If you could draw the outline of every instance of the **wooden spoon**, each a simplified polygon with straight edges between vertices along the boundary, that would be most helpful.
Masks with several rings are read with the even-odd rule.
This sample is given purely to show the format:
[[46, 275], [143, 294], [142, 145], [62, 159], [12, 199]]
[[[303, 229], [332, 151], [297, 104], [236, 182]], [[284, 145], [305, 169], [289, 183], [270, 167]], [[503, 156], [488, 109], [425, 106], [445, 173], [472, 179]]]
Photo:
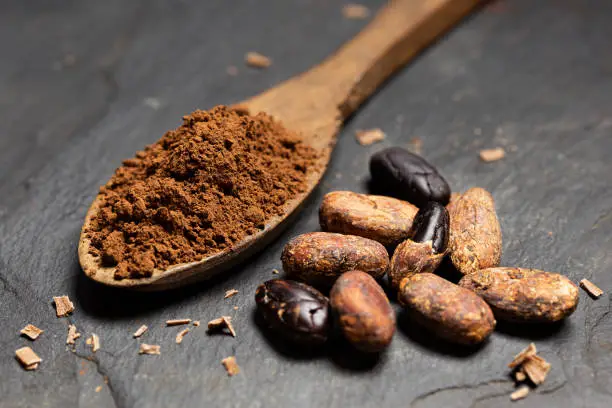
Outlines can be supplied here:
[[245, 237], [242, 241], [230, 248], [196, 262], [173, 265], [165, 270], [156, 270], [150, 278], [114, 280], [115, 267], [103, 267], [99, 258], [89, 253], [91, 243], [85, 233], [100, 208], [103, 199], [98, 195], [87, 212], [79, 243], [79, 260], [85, 274], [92, 279], [107, 285], [148, 290], [161, 290], [208, 278], [228, 269], [264, 247], [279, 234], [322, 178], [336, 140], [336, 136], [344, 120], [360, 106], [386, 78], [416, 55], [421, 50], [450, 28], [478, 4], [482, 0], [396, 0], [388, 3], [362, 32], [318, 66], [240, 104], [252, 113], [263, 111], [277, 118], [288, 128], [302, 134], [306, 142], [323, 152], [320, 169], [309, 171], [307, 191], [287, 203], [284, 214], [268, 220], [264, 230], [256, 234]]

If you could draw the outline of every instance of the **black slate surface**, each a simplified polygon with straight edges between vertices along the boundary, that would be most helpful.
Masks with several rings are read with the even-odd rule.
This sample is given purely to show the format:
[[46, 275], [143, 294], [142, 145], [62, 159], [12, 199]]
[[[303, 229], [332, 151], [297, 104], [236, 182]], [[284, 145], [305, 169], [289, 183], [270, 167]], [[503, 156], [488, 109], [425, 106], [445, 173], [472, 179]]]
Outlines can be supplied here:
[[[612, 147], [612, 1], [516, 0], [490, 4], [396, 76], [354, 116], [341, 135], [328, 174], [299, 219], [270, 247], [225, 278], [184, 290], [158, 294], [141, 294], [112, 290], [90, 283], [80, 272], [76, 255], [79, 228], [90, 201], [121, 160], [178, 124], [182, 113], [240, 100], [310, 67], [356, 33], [366, 22], [342, 19], [340, 0], [260, 1], [49, 1], [0, 2], [0, 394], [0, 407], [256, 407], [313, 406], [466, 407], [509, 406], [608, 407], [612, 405], [612, 323], [608, 293], [595, 302], [583, 293], [577, 312], [558, 327], [502, 328], [481, 348], [473, 353], [439, 344], [401, 318], [400, 328], [389, 351], [376, 361], [358, 359], [341, 346], [312, 355], [299, 354], [268, 337], [255, 323], [253, 294], [257, 284], [273, 276], [283, 244], [293, 235], [318, 229], [317, 206], [323, 194], [334, 189], [366, 190], [368, 155], [384, 146], [405, 145], [415, 136], [423, 139], [423, 155], [438, 166], [456, 191], [477, 185], [491, 190], [496, 200], [504, 237], [503, 263], [561, 272], [575, 281], [587, 276], [608, 292], [612, 289], [612, 162], [609, 157]], [[523, 401], [512, 404], [507, 396], [513, 388], [505, 364], [532, 339], [553, 367], [547, 382]], [[173, 342], [179, 328], [163, 328], [166, 318], [189, 317], [205, 322], [224, 313], [233, 316], [238, 338], [206, 334], [203, 326], [193, 329], [179, 346]], [[68, 323], [75, 323], [84, 337], [97, 332], [102, 348], [93, 356], [81, 337], [74, 354], [64, 346]], [[37, 372], [24, 372], [14, 358], [14, 349], [29, 344], [44, 360]], [[353, 139], [355, 129], [381, 127], [389, 137], [381, 144], [361, 148]], [[275, 64], [264, 72], [243, 67], [243, 53], [255, 49], [273, 58]], [[76, 312], [68, 319], [55, 319], [51, 297], [67, 293], [76, 303]], [[479, 149], [503, 145], [509, 153], [503, 161], [486, 164], [478, 160]], [[18, 336], [18, 331], [28, 322], [46, 330], [35, 343]], [[219, 360], [235, 354], [243, 372], [229, 379]], [[162, 344], [161, 356], [138, 356], [140, 342]], [[143, 323], [151, 328], [139, 341], [130, 334]], [[224, 290], [237, 288], [241, 294], [223, 301]], [[239, 67], [235, 78], [224, 71], [229, 64]], [[375, 9], [383, 3], [372, 0], [365, 3]]]

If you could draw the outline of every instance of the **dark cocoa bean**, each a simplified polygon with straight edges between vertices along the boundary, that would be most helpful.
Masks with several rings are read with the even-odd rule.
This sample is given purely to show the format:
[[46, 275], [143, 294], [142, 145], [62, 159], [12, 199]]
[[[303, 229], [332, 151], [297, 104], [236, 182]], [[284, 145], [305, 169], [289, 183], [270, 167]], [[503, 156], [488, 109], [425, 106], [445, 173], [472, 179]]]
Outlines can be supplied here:
[[474, 293], [431, 273], [421, 273], [407, 277], [401, 281], [398, 299], [405, 307], [411, 319], [428, 329], [433, 333], [448, 341], [468, 345], [480, 343], [490, 335], [496, 324], [492, 311], [486, 303]]
[[445, 205], [449, 202], [451, 191], [449, 185], [433, 166], [421, 157], [399, 147], [391, 147], [375, 153], [370, 160], [370, 171], [374, 184], [378, 187], [382, 187], [388, 194], [410, 202], [420, 207], [424, 205], [429, 201], [435, 201]]
[[395, 329], [395, 314], [384, 291], [379, 285], [369, 274], [359, 271], [349, 271], [339, 277], [330, 292], [330, 303], [339, 327], [345, 338], [359, 350], [369, 352], [379, 352], [390, 345]]
[[328, 299], [317, 290], [305, 284], [294, 281], [277, 279], [267, 281], [259, 286], [256, 291], [255, 300], [262, 315], [267, 324], [281, 336], [295, 342], [305, 344], [323, 344], [328, 338], [330, 324]]
[[424, 242], [431, 241], [433, 251], [438, 254], [445, 252], [448, 244], [449, 230], [449, 216], [445, 207], [437, 202], [429, 202], [419, 210], [413, 222], [411, 240], [415, 242]]

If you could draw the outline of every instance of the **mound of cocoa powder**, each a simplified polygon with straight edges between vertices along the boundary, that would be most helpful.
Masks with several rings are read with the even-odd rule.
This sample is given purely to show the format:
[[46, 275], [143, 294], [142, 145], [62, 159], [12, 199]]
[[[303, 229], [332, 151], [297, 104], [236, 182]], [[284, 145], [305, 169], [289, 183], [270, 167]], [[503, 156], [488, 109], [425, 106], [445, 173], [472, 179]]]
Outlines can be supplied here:
[[175, 130], [167, 132], [160, 140], [137, 153], [135, 157], [124, 161], [107, 184], [100, 189], [103, 201], [100, 213], [93, 221], [87, 233], [92, 243], [92, 254], [101, 256], [103, 266], [117, 266], [114, 279], [148, 277], [157, 269], [163, 269], [174, 264], [195, 261], [230, 247], [247, 236], [263, 229], [267, 220], [284, 212], [284, 204], [306, 188], [306, 172], [316, 165], [319, 153], [301, 142], [299, 137], [265, 114], [253, 116], [219, 105], [210, 111], [197, 111], [183, 118], [183, 125]]

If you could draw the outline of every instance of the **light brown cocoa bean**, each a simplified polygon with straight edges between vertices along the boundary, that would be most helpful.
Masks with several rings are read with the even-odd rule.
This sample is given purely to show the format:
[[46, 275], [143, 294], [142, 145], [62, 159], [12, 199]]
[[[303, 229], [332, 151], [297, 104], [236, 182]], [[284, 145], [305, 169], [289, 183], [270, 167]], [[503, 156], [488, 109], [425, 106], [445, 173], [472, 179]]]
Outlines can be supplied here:
[[395, 331], [395, 314], [385, 293], [378, 283], [367, 273], [359, 271], [349, 271], [340, 276], [336, 281], [330, 292], [330, 303], [340, 329], [347, 340], [359, 350], [369, 352], [379, 352], [389, 346]]
[[433, 250], [431, 241], [419, 243], [410, 240], [406, 240], [397, 247], [391, 259], [389, 271], [389, 276], [391, 283], [394, 288], [398, 289], [402, 279], [418, 273], [433, 273], [440, 264], [445, 254], [443, 253], [437, 253]]
[[468, 274], [481, 269], [498, 266], [501, 260], [502, 240], [500, 225], [496, 214], [494, 201], [490, 193], [479, 187], [469, 189], [450, 205], [449, 211], [450, 221], [449, 251], [450, 257], [455, 267], [463, 274]]
[[399, 301], [406, 309], [411, 319], [425, 327], [438, 336], [451, 342], [468, 345], [480, 343], [486, 339], [494, 329], [496, 322], [489, 306], [479, 297], [472, 292], [431, 273], [420, 273], [403, 279], [400, 284]]
[[558, 321], [567, 317], [573, 313], [577, 306], [579, 299], [579, 288], [567, 278], [559, 274], [532, 269], [509, 267], [497, 267], [477, 271], [463, 277], [459, 283], [461, 287], [471, 290], [481, 297], [489, 304], [495, 315], [500, 320], [519, 322], [539, 322], [548, 323]]
[[325, 195], [320, 208], [319, 217], [321, 228], [325, 231], [361, 236], [377, 241], [386, 246], [394, 246], [408, 238], [413, 220], [417, 212], [417, 207], [405, 201], [389, 197], [361, 194], [348, 191], [335, 191]]
[[304, 281], [312, 285], [329, 288], [342, 273], [355, 269], [363, 271], [377, 279], [383, 276], [389, 268], [389, 256], [384, 246], [378, 242], [362, 237], [324, 232], [315, 232], [301, 235], [293, 239], [285, 246], [281, 258], [284, 270], [291, 278]]

